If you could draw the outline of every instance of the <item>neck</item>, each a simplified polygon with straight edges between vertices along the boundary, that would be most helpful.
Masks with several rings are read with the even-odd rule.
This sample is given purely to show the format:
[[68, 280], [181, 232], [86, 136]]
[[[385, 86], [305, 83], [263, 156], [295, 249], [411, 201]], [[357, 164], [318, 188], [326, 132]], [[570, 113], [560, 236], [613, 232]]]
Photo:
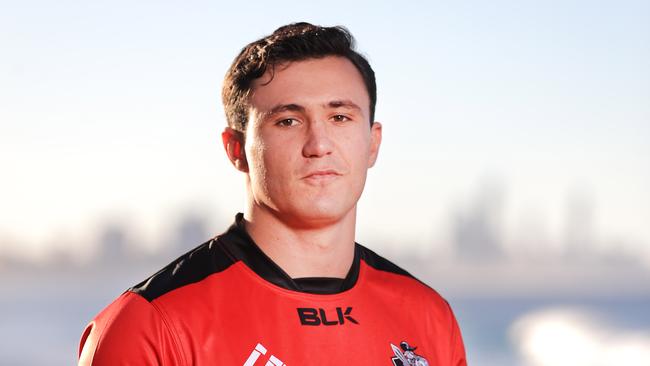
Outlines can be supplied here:
[[254, 204], [249, 204], [244, 214], [246, 229], [248, 233], [263, 252], [285, 271], [291, 278], [320, 277], [345, 278], [352, 264], [354, 256], [354, 240], [356, 217], [356, 206], [349, 211], [345, 216], [326, 225], [302, 225], [298, 228], [294, 225], [290, 225], [268, 209]]

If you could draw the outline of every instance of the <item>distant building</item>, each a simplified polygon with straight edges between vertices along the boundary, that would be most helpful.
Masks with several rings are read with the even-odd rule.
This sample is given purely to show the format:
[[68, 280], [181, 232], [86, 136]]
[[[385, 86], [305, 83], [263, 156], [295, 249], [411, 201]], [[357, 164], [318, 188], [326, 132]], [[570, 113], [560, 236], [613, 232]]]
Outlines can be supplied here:
[[456, 216], [453, 225], [453, 233], [455, 241], [455, 252], [458, 259], [465, 261], [492, 261], [503, 257], [503, 248], [501, 244], [501, 230], [500, 226], [503, 212], [504, 190], [499, 182], [486, 182], [480, 188], [476, 197], [465, 210], [461, 210]]
[[100, 234], [99, 239], [99, 249], [96, 261], [103, 263], [115, 263], [124, 261], [130, 259], [126, 231], [122, 226], [114, 224], [110, 224], [104, 228]]

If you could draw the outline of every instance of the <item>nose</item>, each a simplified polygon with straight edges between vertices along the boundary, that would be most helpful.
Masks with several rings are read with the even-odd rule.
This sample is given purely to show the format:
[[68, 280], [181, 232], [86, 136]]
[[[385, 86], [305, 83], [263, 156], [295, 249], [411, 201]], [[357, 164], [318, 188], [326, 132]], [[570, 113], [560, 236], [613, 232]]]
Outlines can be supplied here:
[[333, 145], [330, 134], [329, 127], [326, 122], [318, 121], [310, 123], [306, 133], [306, 138], [304, 143], [302, 152], [304, 157], [312, 158], [317, 157], [322, 157], [332, 153]]

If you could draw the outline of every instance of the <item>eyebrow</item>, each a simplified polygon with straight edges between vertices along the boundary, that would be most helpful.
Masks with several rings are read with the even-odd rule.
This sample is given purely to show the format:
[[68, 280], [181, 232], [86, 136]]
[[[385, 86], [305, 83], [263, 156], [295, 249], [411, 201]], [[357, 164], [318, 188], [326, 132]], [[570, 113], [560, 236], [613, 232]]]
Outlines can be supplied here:
[[297, 104], [279, 104], [275, 106], [271, 109], [271, 110], [265, 113], [264, 112], [264, 117], [269, 117], [279, 113], [290, 111], [291, 112], [304, 112], [306, 108], [302, 106]]
[[298, 112], [302, 113], [306, 110], [303, 106], [296, 104], [277, 104], [268, 111], [264, 112], [259, 111], [258, 115], [261, 120], [267, 120], [275, 115], [280, 113], [289, 111], [294, 112]]
[[[270, 109], [268, 112], [262, 114], [262, 118], [265, 119], [273, 116], [280, 113], [289, 111], [290, 112], [297, 112], [304, 113], [306, 109], [304, 106], [293, 103], [288, 104], [279, 104]], [[344, 108], [356, 110], [361, 111], [361, 107], [360, 107], [355, 103], [349, 100], [335, 100], [322, 104], [326, 108]]]
[[323, 105], [330, 108], [343, 108], [354, 109], [360, 111], [361, 111], [361, 109], [358, 105], [353, 102], [349, 100], [335, 100]]

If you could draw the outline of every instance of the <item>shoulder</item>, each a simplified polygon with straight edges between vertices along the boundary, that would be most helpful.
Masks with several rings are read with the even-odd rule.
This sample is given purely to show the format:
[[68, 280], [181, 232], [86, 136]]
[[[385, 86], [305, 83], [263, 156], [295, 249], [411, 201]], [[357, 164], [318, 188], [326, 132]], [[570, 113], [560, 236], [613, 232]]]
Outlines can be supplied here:
[[361, 260], [371, 267], [376, 270], [390, 273], [407, 277], [412, 279], [416, 279], [412, 275], [403, 269], [392, 262], [364, 246], [360, 244], [356, 244], [360, 250], [361, 254]]
[[137, 360], [136, 364], [159, 364], [161, 360], [168, 360], [162, 364], [174, 365], [183, 363], [181, 342], [168, 312], [162, 303], [156, 300], [188, 285], [199, 282], [212, 274], [223, 271], [235, 262], [224, 247], [219, 244], [219, 240], [215, 238], [204, 243], [184, 254], [148, 278], [127, 290], [104, 309], [89, 323], [84, 331], [80, 342], [79, 353], [79, 365], [101, 365], [118, 364], [126, 360]]
[[152, 301], [170, 292], [190, 284], [198, 282], [215, 273], [222, 272], [236, 262], [232, 255], [220, 244], [219, 238], [214, 238], [202, 244], [190, 251], [184, 254], [148, 278], [127, 290], [141, 296], [148, 301]]
[[432, 325], [434, 329], [438, 329], [438, 334], [446, 334], [451, 339], [454, 357], [459, 357], [458, 362], [454, 361], [453, 365], [465, 365], [464, 361], [465, 353], [458, 323], [449, 302], [435, 290], [392, 262], [369, 249], [360, 245], [362, 252], [361, 259], [368, 267], [365, 280], [365, 286], [371, 288], [373, 298], [379, 303], [384, 303], [389, 309], [397, 304], [399, 309], [408, 310], [409, 316], [414, 316], [413, 323], [424, 323]]
[[448, 302], [436, 291], [397, 265], [361, 245], [361, 257], [367, 268], [365, 282], [365, 286], [371, 289], [374, 301], [386, 304], [388, 309], [393, 308], [409, 311], [407, 317], [413, 317], [411, 324], [427, 324], [438, 334], [446, 334], [450, 342], [447, 357], [452, 365], [466, 365], [465, 352], [461, 334], [454, 312]]
[[160, 360], [166, 360], [168, 364], [180, 364], [177, 342], [174, 335], [168, 327], [162, 315], [153, 305], [137, 294], [127, 291], [104, 309], [87, 325], [80, 340], [79, 353], [79, 365], [103, 365], [116, 364], [128, 359], [143, 364], [153, 364]]
[[398, 296], [405, 300], [421, 301], [428, 300], [428, 304], [446, 312], [450, 310], [447, 302], [437, 291], [402, 268], [394, 263], [371, 250], [359, 244], [357, 244], [361, 251], [361, 260], [367, 267], [367, 272], [366, 277], [368, 281], [367, 285], [381, 288], [385, 291], [389, 291], [394, 296]]

